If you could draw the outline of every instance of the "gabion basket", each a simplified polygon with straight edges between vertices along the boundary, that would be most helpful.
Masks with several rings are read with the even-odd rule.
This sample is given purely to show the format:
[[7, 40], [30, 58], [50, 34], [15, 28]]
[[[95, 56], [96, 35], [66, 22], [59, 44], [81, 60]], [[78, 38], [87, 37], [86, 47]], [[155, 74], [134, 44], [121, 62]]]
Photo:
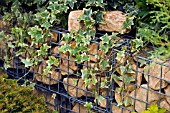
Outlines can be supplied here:
[[[139, 113], [143, 110], [148, 108], [152, 104], [158, 104], [159, 107], [166, 107], [168, 112], [170, 112], [170, 60], [162, 61], [158, 59], [149, 57], [153, 54], [149, 50], [138, 53], [134, 53], [132, 54], [127, 52], [120, 62], [116, 60], [116, 55], [122, 47], [126, 46], [127, 48], [130, 47], [129, 40], [125, 39], [119, 43], [120, 46], [116, 48], [112, 48], [109, 58], [112, 69], [106, 70], [101, 70], [104, 76], [96, 75], [97, 84], [88, 87], [84, 87], [83, 82], [81, 78], [81, 74], [80, 69], [86, 67], [90, 69], [96, 66], [94, 62], [88, 62], [77, 64], [75, 60], [69, 54], [65, 55], [61, 53], [55, 53], [54, 51], [55, 47], [60, 46], [59, 42], [54, 42], [50, 41], [51, 48], [48, 54], [55, 57], [60, 59], [63, 63], [60, 63], [58, 67], [53, 66], [54, 75], [49, 75], [44, 78], [40, 70], [35, 68], [30, 72], [28, 73], [29, 69], [20, 66], [20, 61], [16, 58], [13, 62], [14, 66], [6, 71], [10, 78], [17, 79], [21, 77], [27, 73], [27, 76], [24, 77], [19, 81], [23, 83], [26, 80], [30, 81], [35, 83], [35, 91], [40, 95], [44, 96], [49, 109], [57, 111], [61, 113], [88, 113], [88, 111], [85, 107], [86, 102], [92, 102], [93, 108], [90, 110], [95, 113], [112, 113], [116, 112], [123, 113], [129, 113], [133, 111], [139, 112]], [[50, 31], [58, 34], [58, 39], [60, 40], [63, 34], [69, 32], [63, 28], [57, 27], [56, 30], [52, 30]], [[101, 89], [99, 86], [103, 79], [102, 77], [106, 77], [108, 81], [107, 84], [108, 88]], [[95, 95], [92, 89], [95, 89], [102, 97], [102, 101], [100, 102], [95, 99]], [[134, 72], [125, 72], [127, 76], [121, 74], [123, 70], [119, 67], [124, 67], [131, 68]], [[90, 41], [98, 47], [99, 43], [96, 41], [103, 34], [97, 33], [96, 40]], [[125, 60], [129, 61], [118, 67], [116, 66], [121, 63]], [[127, 78], [128, 75], [133, 77], [133, 79]], [[61, 66], [64, 62], [66, 67]], [[42, 62], [39, 66], [43, 68]], [[3, 60], [0, 63], [3, 67]], [[131, 81], [129, 84], [127, 80]], [[76, 83], [74, 84], [74, 80]]]

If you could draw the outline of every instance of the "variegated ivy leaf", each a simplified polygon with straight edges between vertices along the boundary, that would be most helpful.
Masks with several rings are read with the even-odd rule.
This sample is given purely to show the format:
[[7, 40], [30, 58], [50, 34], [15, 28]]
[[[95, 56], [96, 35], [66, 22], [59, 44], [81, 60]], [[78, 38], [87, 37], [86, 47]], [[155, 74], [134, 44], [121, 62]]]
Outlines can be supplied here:
[[20, 47], [28, 47], [28, 44], [21, 42], [19, 42], [18, 45]]
[[145, 66], [143, 65], [147, 64], [145, 60], [140, 59], [136, 60], [140, 63], [140, 67]]
[[[73, 33], [72, 31], [71, 33], [69, 33], [63, 34], [62, 40], [67, 42], [68, 43], [74, 38]], [[77, 42], [77, 41], [76, 40], [76, 42]]]
[[84, 79], [85, 87], [86, 87], [91, 83], [91, 79], [87, 78]]
[[48, 44], [44, 44], [39, 48], [41, 49], [36, 51], [38, 51], [38, 56], [42, 55], [46, 55], [48, 51], [49, 47], [50, 48], [52, 47], [47, 45]]
[[40, 26], [46, 28], [47, 30], [50, 26], [51, 28], [51, 24], [47, 21], [45, 22]]
[[97, 80], [94, 76], [91, 80], [92, 84], [95, 85], [96, 85], [97, 81]]
[[111, 38], [112, 37], [108, 36], [107, 32], [106, 34], [101, 37], [100, 37], [102, 41], [102, 44], [109, 44], [109, 43], [111, 39]]
[[100, 95], [97, 95], [96, 97], [96, 101], [97, 99], [99, 103], [102, 104], [103, 102], [104, 97]]
[[86, 102], [84, 106], [85, 107], [86, 107], [89, 112], [93, 107], [92, 102]]
[[133, 39], [135, 40], [131, 40], [131, 42], [130, 42], [132, 46], [132, 48], [131, 52], [139, 51], [141, 46], [142, 47], [143, 47], [143, 43], [142, 39]]
[[59, 64], [58, 59], [53, 56], [49, 56], [49, 60], [46, 61], [48, 65], [53, 65], [57, 67]]
[[134, 77], [133, 76], [129, 76], [125, 74], [123, 75], [125, 76], [121, 76], [120, 79], [124, 82], [125, 86], [129, 85], [130, 83], [135, 81]]
[[65, 0], [65, 5], [69, 5], [71, 8], [72, 10], [74, 8], [74, 4], [78, 1], [76, 0]]
[[41, 28], [39, 28], [36, 24], [34, 27], [30, 27], [29, 30], [28, 34], [30, 35], [33, 41], [32, 43], [38, 45], [39, 40], [43, 38], [43, 34], [41, 33], [43, 33]]
[[109, 50], [110, 49], [107, 45], [103, 45], [101, 41], [100, 46], [100, 50], [104, 51], [105, 55]]
[[132, 105], [132, 101], [127, 97], [128, 98], [125, 98], [124, 102], [123, 102], [125, 106], [128, 106], [129, 104]]
[[61, 46], [58, 50], [59, 52], [66, 53], [66, 52], [71, 50], [70, 45], [71, 44], [65, 44]]
[[101, 65], [103, 70], [107, 67], [109, 66], [109, 59], [101, 59], [100, 61], [100, 65]]
[[48, 65], [48, 67], [47, 65], [43, 71], [44, 73], [42, 74], [46, 76], [46, 74], [50, 73], [51, 74], [52, 73], [51, 68], [52, 70], [52, 66], [50, 65]]
[[122, 106], [124, 104], [120, 101], [118, 101], [117, 104], [117, 106]]
[[128, 65], [127, 69], [127, 73], [135, 74], [134, 73], [136, 72], [134, 70], [137, 70], [132, 68], [134, 67], [132, 65]]
[[75, 40], [77, 45], [82, 43], [84, 38], [84, 35], [78, 34], [75, 36]]
[[124, 23], [123, 24], [123, 28], [121, 29], [131, 29], [131, 26], [134, 25], [133, 19], [135, 18], [133, 17], [126, 17], [126, 19]]
[[83, 14], [79, 16], [79, 19], [84, 21], [85, 26], [91, 27], [95, 22], [95, 21], [92, 17], [92, 13], [93, 15], [92, 10], [93, 9], [88, 8], [90, 9], [85, 9], [84, 7], [83, 12]]
[[76, 56], [75, 61], [79, 64], [85, 61], [89, 61], [90, 59], [90, 57], [85, 53], [81, 54], [76, 54]]
[[104, 12], [100, 11], [97, 11], [96, 16], [96, 22], [98, 23], [105, 24], [104, 17], [103, 18]]
[[58, 1], [54, 1], [50, 0], [49, 3], [48, 7], [46, 8], [49, 9], [53, 12], [54, 11], [56, 11], [55, 14], [57, 13], [61, 13], [59, 12], [61, 11], [57, 12], [58, 5]]
[[91, 36], [86, 36], [83, 40], [84, 46], [85, 46], [89, 45], [91, 40]]
[[107, 78], [105, 78], [103, 82], [100, 83], [100, 87], [103, 88], [109, 88], [107, 84], [108, 82]]
[[46, 10], [44, 10], [44, 11], [36, 13], [35, 15], [35, 19], [34, 20], [38, 22], [41, 26], [41, 27], [45, 27], [44, 26], [43, 24], [47, 22], [48, 22], [48, 20], [50, 17], [50, 12]]
[[30, 60], [32, 59], [27, 58], [25, 59], [21, 59], [21, 62], [24, 63], [24, 64], [26, 68], [32, 66], [33, 65], [33, 61]]
[[81, 73], [82, 77], [81, 75], [83, 81], [84, 79], [85, 81], [85, 77], [86, 79], [89, 75], [88, 76], [89, 73], [87, 68], [83, 68], [85, 69], [81, 69]]
[[86, 3], [86, 7], [91, 6], [93, 6], [103, 8], [105, 7], [106, 3], [105, 4], [103, 0], [90, 0]]
[[122, 75], [124, 75], [126, 70], [127, 70], [127, 67], [125, 66], [120, 66], [120, 70]]
[[26, 51], [22, 49], [21, 49], [16, 52], [16, 56], [18, 56], [24, 53], [26, 53]]
[[117, 74], [112, 74], [111, 78], [112, 76], [112, 80], [113, 78], [115, 82], [117, 83], [119, 83], [117, 82], [121, 80], [120, 76], [116, 75]]
[[117, 53], [116, 60], [120, 61], [125, 55], [125, 51], [120, 51]]

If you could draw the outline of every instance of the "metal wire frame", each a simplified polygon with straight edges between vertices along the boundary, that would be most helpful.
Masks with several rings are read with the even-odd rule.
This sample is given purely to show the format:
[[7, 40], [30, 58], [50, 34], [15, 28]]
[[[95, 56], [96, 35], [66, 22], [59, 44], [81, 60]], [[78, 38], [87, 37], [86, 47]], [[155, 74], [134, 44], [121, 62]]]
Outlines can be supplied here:
[[[109, 88], [106, 89], [106, 95], [102, 97], [107, 100], [106, 101], [106, 108], [100, 106], [98, 101], [94, 102], [94, 94], [87, 86], [85, 89], [76, 85], [72, 84], [69, 83], [68, 78], [66, 83], [62, 80], [65, 78], [73, 77], [71, 78], [77, 79], [81, 78], [81, 74], [78, 74], [79, 71], [72, 73], [70, 73], [70, 69], [69, 64], [74, 61], [80, 70], [83, 66], [89, 68], [93, 68], [89, 65], [89, 61], [85, 64], [78, 64], [73, 60], [71, 60], [69, 55], [68, 53], [67, 58], [61, 58], [60, 54], [53, 54], [51, 48], [49, 51], [48, 55], [52, 55], [62, 60], [66, 60], [68, 62], [66, 71], [59, 68], [61, 67], [54, 67], [59, 75], [61, 75], [61, 71], [63, 71], [67, 73], [68, 74], [63, 77], [64, 76], [58, 76], [58, 79], [51, 78], [51, 76], [47, 77], [49, 80], [49, 84], [50, 84], [51, 81], [55, 81], [58, 83], [53, 85], [44, 84], [44, 83], [34, 80], [33, 79], [34, 75], [40, 76], [42, 81], [43, 78], [41, 74], [33, 71], [23, 78], [21, 80], [22, 84], [26, 79], [28, 79], [35, 82], [36, 84], [35, 88], [38, 90], [41, 90], [40, 95], [43, 91], [44, 92], [44, 96], [46, 99], [46, 103], [54, 109], [60, 112], [61, 113], [76, 113], [73, 110], [75, 104], [78, 104], [78, 109], [77, 113], [81, 113], [82, 108], [80, 106], [85, 104], [85, 102], [92, 102], [93, 106], [92, 111], [100, 113], [110, 113], [114, 112], [112, 110], [113, 106], [117, 106], [115, 99], [115, 95], [114, 95], [116, 92], [115, 88], [119, 86], [118, 85], [114, 80], [110, 80], [113, 73], [116, 73], [116, 69], [114, 68], [117, 64], [116, 58], [116, 54], [115, 53], [119, 52], [121, 47], [124, 46], [130, 46], [129, 41], [130, 40], [124, 40], [124, 41], [120, 43], [120, 48], [115, 48], [111, 51], [112, 57], [108, 59], [110, 59], [110, 64], [111, 64], [113, 68], [111, 72], [107, 70], [100, 70], [104, 73], [105, 73], [109, 82], [107, 84]], [[149, 97], [148, 95], [150, 91], [158, 94], [159, 96], [157, 104], [160, 106], [161, 99], [161, 95], [167, 98], [170, 98], [170, 95], [163, 92], [162, 91], [162, 81], [170, 82], [163, 78], [162, 75], [162, 66], [170, 68], [170, 66], [166, 64], [163, 64], [159, 62], [155, 62], [156, 64], [161, 65], [160, 72], [161, 72], [160, 76], [156, 76], [154, 75], [148, 74], [148, 79], [152, 77], [156, 78], [160, 80], [160, 88], [158, 92], [158, 90], [154, 90], [151, 88], [149, 88], [149, 82], [147, 82], [147, 87], [143, 87], [140, 85], [136, 84], [137, 79], [139, 74], [140, 73], [144, 75], [146, 73], [139, 71], [139, 60], [143, 60], [144, 61], [148, 64], [152, 64], [153, 60], [143, 56], [139, 54], [140, 55], [133, 55], [132, 53], [131, 57], [135, 57], [136, 59], [136, 65], [135, 74], [136, 74], [135, 78], [135, 82], [131, 83], [131, 85], [134, 85], [134, 96], [131, 96], [124, 93], [120, 94], [124, 97], [127, 96], [133, 100], [133, 109], [135, 109], [136, 102], [139, 101], [145, 104], [145, 108], [147, 108], [149, 103], [148, 101]], [[28, 72], [28, 69], [22, 67], [18, 58], [16, 58], [13, 62], [13, 68], [9, 69], [6, 71], [11, 78], [16, 79], [20, 78], [21, 77], [26, 73]], [[147, 91], [146, 98], [146, 100], [142, 100], [137, 98], [137, 88], [140, 88], [138, 87], [142, 88]], [[51, 30], [51, 32], [54, 32], [58, 34], [58, 40], [61, 40], [63, 33], [67, 33], [68, 31], [63, 28], [57, 27], [56, 26], [56, 30]], [[100, 75], [99, 77], [96, 73], [96, 79], [97, 79], [99, 83], [95, 86], [97, 92], [100, 94], [99, 89], [99, 85], [101, 81]], [[94, 41], [93, 39], [91, 42], [92, 43], [100, 44], [95, 40], [99, 40], [99, 37], [103, 35], [104, 34], [97, 34]], [[69, 94], [69, 92], [67, 92], [70, 88], [75, 89], [75, 93], [76, 93], [74, 97]], [[120, 106], [121, 110], [122, 113], [126, 110], [130, 111], [134, 111], [123, 106]], [[52, 42], [52, 40], [50, 40], [50, 45], [53, 46], [58, 46], [60, 42]], [[78, 93], [83, 91], [85, 95], [79, 96]], [[152, 54], [148, 52], [146, 54]], [[128, 55], [131, 53], [125, 53]], [[55, 93], [55, 97], [51, 97], [54, 95]], [[98, 51], [97, 49], [97, 53], [98, 55]], [[52, 99], [53, 101], [49, 100]], [[146, 80], [145, 83], [146, 85]]]

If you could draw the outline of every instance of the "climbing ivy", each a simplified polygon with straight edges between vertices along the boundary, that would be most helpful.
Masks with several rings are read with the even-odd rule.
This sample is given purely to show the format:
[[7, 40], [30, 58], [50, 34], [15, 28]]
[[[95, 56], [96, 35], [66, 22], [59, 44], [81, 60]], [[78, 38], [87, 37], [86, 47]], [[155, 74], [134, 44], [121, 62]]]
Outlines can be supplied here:
[[[68, 15], [70, 11], [78, 9], [83, 10], [83, 13], [79, 16], [78, 21], [82, 23], [86, 27], [76, 32], [72, 31], [72, 32], [63, 34], [62, 39], [56, 42], [66, 41], [67, 42], [58, 49], [60, 53], [69, 53], [70, 56], [74, 57], [77, 64], [81, 64], [90, 61], [89, 46], [95, 42], [98, 47], [98, 52], [93, 54], [99, 63], [93, 68], [83, 68], [78, 73], [83, 80], [86, 87], [90, 83], [97, 85], [96, 75], [105, 72], [111, 72], [118, 67], [120, 67], [121, 73], [125, 76], [119, 76], [114, 74], [109, 78], [115, 81], [121, 81], [125, 84], [120, 88], [123, 89], [130, 83], [135, 81], [134, 77], [128, 76], [128, 74], [133, 72], [132, 66], [128, 64], [132, 59], [128, 58], [132, 56], [126, 54], [127, 52], [131, 54], [138, 53], [149, 46], [154, 46], [153, 53], [154, 57], [169, 58], [170, 54], [169, 52], [170, 48], [169, 35], [170, 22], [169, 11], [170, 4], [169, 0], [160, 1], [162, 0], [82, 0], [34, 0], [2, 0], [0, 3], [0, 13], [3, 17], [4, 25], [3, 29], [0, 33], [0, 40], [4, 40], [6, 49], [4, 50], [6, 54], [2, 56], [5, 61], [5, 68], [7, 69], [13, 59], [13, 56], [18, 56], [26, 68], [33, 67], [46, 60], [47, 65], [44, 71], [43, 76], [51, 72], [52, 66], [58, 66], [60, 62], [58, 58], [53, 57], [48, 54], [50, 48], [53, 46], [50, 45], [52, 34], [50, 30], [59, 25], [63, 27], [67, 26]], [[118, 63], [123, 58], [126, 58], [123, 62], [115, 64], [117, 66], [110, 65], [113, 55], [111, 51], [115, 48], [120, 47], [120, 42], [124, 42], [125, 40], [119, 37], [124, 36], [126, 37], [122, 32], [118, 33], [105, 33], [97, 38], [96, 39], [97, 31], [93, 28], [100, 23], [104, 24], [104, 11], [109, 11], [113, 10], [118, 10], [123, 11], [126, 15], [126, 21], [124, 22], [122, 30], [126, 29], [130, 30], [129, 33], [134, 32], [132, 33], [133, 39], [129, 41], [130, 47], [121, 47], [115, 56]], [[107, 78], [99, 85], [102, 87], [109, 88]], [[94, 91], [97, 100], [101, 102], [103, 98]], [[102, 58], [98, 53], [99, 51], [104, 53], [106, 57]], [[90, 110], [92, 108], [92, 104], [86, 103]], [[74, 47], [71, 46], [71, 41], [76, 43]], [[147, 62], [139, 61], [141, 66]], [[124, 104], [128, 103], [127, 99]]]

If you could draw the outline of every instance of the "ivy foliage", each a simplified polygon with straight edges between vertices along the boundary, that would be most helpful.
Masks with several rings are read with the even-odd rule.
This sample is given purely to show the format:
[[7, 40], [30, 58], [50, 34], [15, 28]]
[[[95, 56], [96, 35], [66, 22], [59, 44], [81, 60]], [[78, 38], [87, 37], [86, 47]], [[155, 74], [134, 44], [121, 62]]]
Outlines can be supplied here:
[[[51, 72], [52, 66], [58, 66], [59, 62], [58, 58], [53, 57], [48, 54], [51, 47], [51, 40], [52, 34], [50, 30], [55, 28], [56, 24], [65, 27], [67, 24], [67, 17], [70, 11], [74, 10], [79, 9], [83, 10], [83, 14], [78, 19], [85, 27], [84, 29], [80, 29], [76, 34], [74, 31], [70, 33], [65, 33], [60, 40], [54, 41], [58, 43], [64, 41], [67, 43], [59, 47], [59, 52], [64, 53], [69, 53], [70, 56], [74, 57], [77, 64], [82, 64], [90, 61], [89, 46], [94, 42], [97, 46], [97, 52], [92, 55], [97, 59], [98, 65], [90, 69], [86, 67], [78, 71], [78, 76], [82, 78], [86, 86], [91, 83], [94, 85], [97, 85], [96, 74], [100, 74], [107, 71], [108, 72], [114, 71], [115, 68], [120, 67], [121, 73], [125, 76], [121, 76], [113, 74], [110, 78], [115, 81], [119, 81], [123, 82], [125, 86], [129, 85], [131, 82], [135, 82], [135, 78], [129, 75], [129, 73], [134, 73], [132, 66], [127, 63], [133, 59], [129, 59], [130, 55], [128, 57], [126, 54], [127, 52], [131, 54], [142, 51], [149, 46], [154, 46], [154, 57], [170, 58], [170, 44], [169, 40], [170, 30], [169, 32], [170, 24], [170, 1], [168, 0], [96, 0], [27, 0], [0, 0], [0, 13], [3, 17], [5, 24], [3, 31], [0, 32], [0, 40], [4, 40], [7, 48], [5, 56], [2, 56], [5, 61], [5, 68], [10, 67], [10, 63], [13, 59], [13, 56], [18, 56], [26, 68], [33, 67], [45, 60], [48, 65], [44, 70], [43, 76]], [[94, 28], [98, 23], [104, 24], [103, 11], [111, 11], [113, 10], [118, 10], [122, 11], [126, 14], [127, 18], [123, 25], [123, 29], [134, 29], [137, 31], [133, 33], [137, 36], [130, 41], [130, 47], [122, 47], [116, 54], [116, 61], [121, 61], [121, 59], [125, 57], [125, 60], [120, 65], [118, 62], [114, 68], [110, 64], [113, 56], [111, 52], [113, 48], [117, 48], [121, 45], [124, 40], [118, 37], [121, 33], [104, 34], [99, 36]], [[107, 80], [101, 84], [101, 88], [102, 87], [108, 88]], [[98, 95], [96, 98], [99, 102], [102, 102], [102, 98], [94, 91], [94, 94]], [[92, 103], [87, 103], [88, 110], [92, 108]], [[102, 51], [107, 57], [101, 56], [97, 53]], [[123, 85], [120, 89], [119, 94], [126, 88]], [[143, 61], [139, 61], [141, 66], [146, 63]], [[76, 43], [74, 47], [72, 47], [71, 42], [75, 42]], [[126, 104], [130, 101], [126, 100], [123, 104], [127, 105]], [[22, 54], [26, 54], [25, 56]]]

